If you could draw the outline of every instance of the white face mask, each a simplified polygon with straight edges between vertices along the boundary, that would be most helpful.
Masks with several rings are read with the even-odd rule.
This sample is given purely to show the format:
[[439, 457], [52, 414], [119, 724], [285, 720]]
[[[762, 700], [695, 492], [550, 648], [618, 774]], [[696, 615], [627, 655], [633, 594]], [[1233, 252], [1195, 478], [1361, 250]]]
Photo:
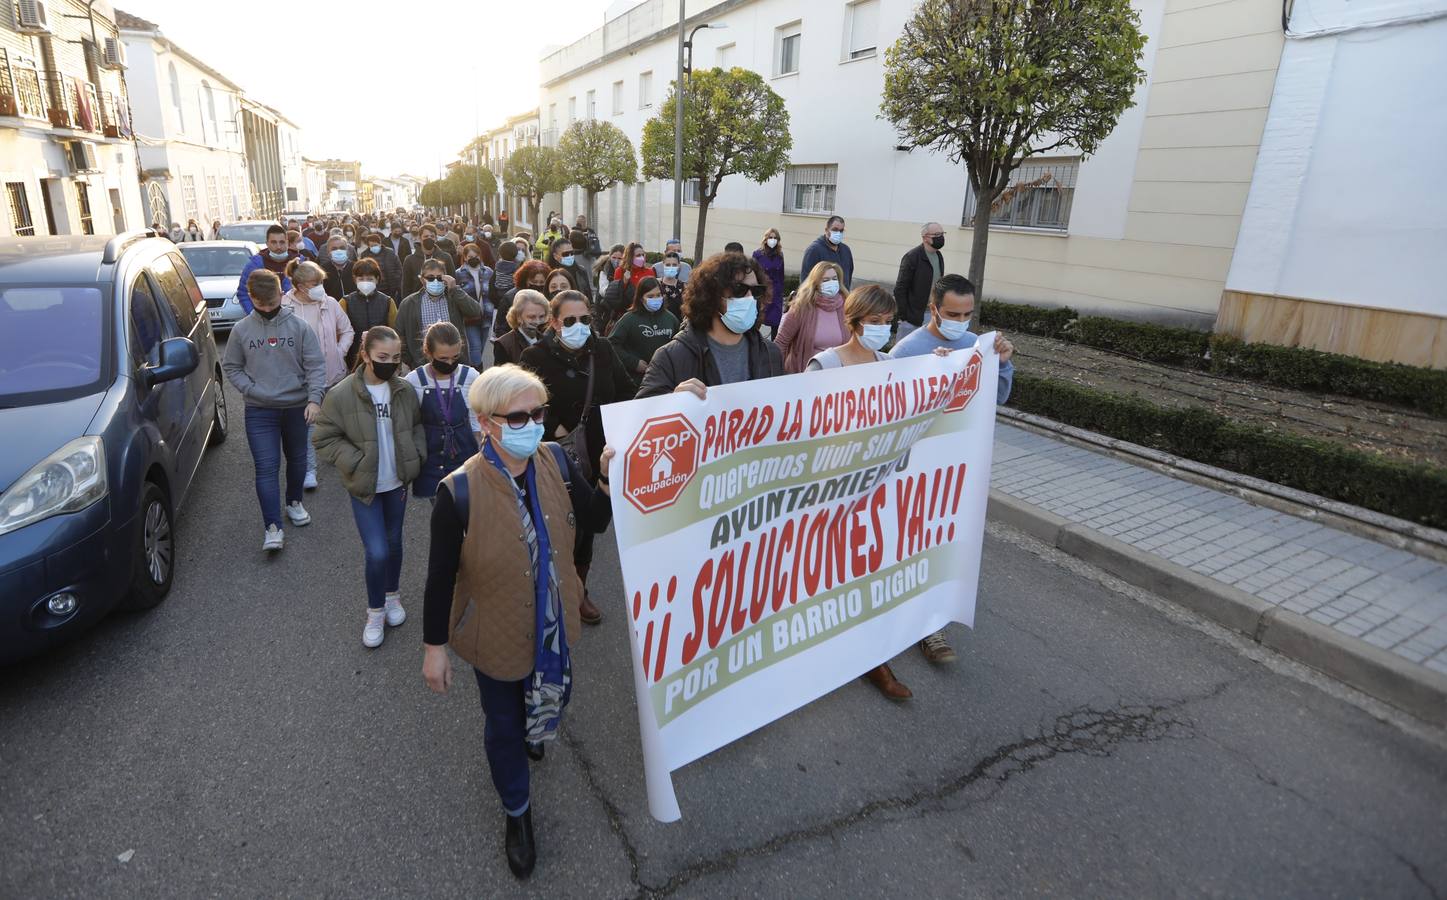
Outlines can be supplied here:
[[838, 295], [840, 287], [839, 281], [830, 279], [822, 282], [820, 286], [821, 293], [826, 297], [833, 297]]
[[891, 334], [891, 326], [886, 324], [863, 324], [860, 336], [860, 342], [868, 349], [878, 351], [888, 342]]
[[769, 248], [772, 249], [776, 248], [779, 242], [777, 238], [771, 238], [766, 239], [766, 243]]
[[376, 289], [377, 283], [373, 281], [364, 281], [358, 280], [356, 284], [358, 290], [362, 295], [367, 296], [371, 295]]
[[315, 285], [307, 290], [307, 295], [311, 300], [319, 302], [326, 298], [327, 295], [323, 285]]

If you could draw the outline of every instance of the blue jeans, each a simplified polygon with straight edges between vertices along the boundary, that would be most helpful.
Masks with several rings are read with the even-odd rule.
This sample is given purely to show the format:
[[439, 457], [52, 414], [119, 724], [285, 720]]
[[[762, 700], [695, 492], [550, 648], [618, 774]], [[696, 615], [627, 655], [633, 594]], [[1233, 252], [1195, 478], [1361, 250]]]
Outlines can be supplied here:
[[355, 497], [351, 498], [353, 514], [363, 544], [365, 560], [365, 579], [369, 609], [378, 610], [384, 607], [386, 593], [398, 591], [403, 554], [402, 545], [403, 524], [407, 495], [405, 486], [375, 495], [371, 504], [364, 503]]
[[469, 365], [478, 370], [482, 370], [484, 353], [490, 328], [482, 324], [475, 325], [465, 325], [469, 359]]
[[505, 811], [512, 816], [521, 815], [529, 806], [529, 762], [526, 753], [526, 714], [524, 706], [524, 681], [498, 681], [475, 669], [484, 717], [484, 747], [492, 779]]
[[286, 459], [286, 503], [300, 502], [303, 497], [309, 443], [307, 439], [308, 430], [303, 407], [269, 408], [248, 405], [245, 409], [245, 430], [255, 469], [255, 487], [265, 526], [282, 526], [281, 503], [278, 480], [283, 452]]

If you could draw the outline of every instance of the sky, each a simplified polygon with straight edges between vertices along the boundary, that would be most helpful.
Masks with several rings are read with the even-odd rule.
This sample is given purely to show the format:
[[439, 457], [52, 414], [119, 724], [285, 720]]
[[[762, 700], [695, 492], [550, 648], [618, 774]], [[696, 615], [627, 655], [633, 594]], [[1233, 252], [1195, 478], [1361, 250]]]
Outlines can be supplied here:
[[[564, 45], [601, 26], [609, 0], [554, 0], [542, 6], [490, 0], [437, 4], [412, 0], [355, 0], [345, 3], [222, 4], [211, 0], [116, 0], [115, 7], [158, 24], [163, 35], [242, 87], [249, 96], [277, 109], [301, 127], [303, 152], [308, 158], [360, 159], [364, 175], [437, 177], [438, 169], [472, 139], [476, 129], [487, 130], [538, 105], [537, 63], [546, 48]], [[375, 111], [370, 127], [357, 124], [357, 110], [364, 105]], [[423, 69], [432, 71], [428, 84], [421, 84]]]

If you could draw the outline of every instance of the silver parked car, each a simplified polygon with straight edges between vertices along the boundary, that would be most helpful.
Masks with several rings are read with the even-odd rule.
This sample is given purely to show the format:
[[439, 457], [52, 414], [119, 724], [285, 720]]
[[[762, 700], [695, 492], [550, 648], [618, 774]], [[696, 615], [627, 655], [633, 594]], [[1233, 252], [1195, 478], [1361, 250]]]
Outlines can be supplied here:
[[207, 305], [212, 331], [218, 335], [229, 333], [234, 324], [246, 315], [237, 297], [240, 275], [247, 262], [260, 251], [258, 245], [249, 241], [218, 240], [214, 241], [187, 242], [177, 245], [199, 284]]
[[223, 224], [220, 230], [221, 239], [231, 241], [248, 241], [260, 245], [265, 245], [267, 231], [271, 226], [279, 224], [276, 220], [244, 220]]

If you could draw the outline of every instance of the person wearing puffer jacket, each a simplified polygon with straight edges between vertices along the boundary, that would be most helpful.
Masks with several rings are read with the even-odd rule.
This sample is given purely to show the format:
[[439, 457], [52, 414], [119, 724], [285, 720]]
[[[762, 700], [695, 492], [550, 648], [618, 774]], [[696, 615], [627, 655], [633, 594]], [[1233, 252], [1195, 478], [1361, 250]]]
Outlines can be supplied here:
[[[326, 294], [324, 286], [325, 272], [318, 263], [302, 260], [294, 260], [287, 266], [287, 274], [294, 286], [282, 296], [282, 307], [293, 312], [315, 332], [322, 348], [325, 360], [326, 386], [330, 388], [348, 375], [345, 360], [351, 345], [354, 330], [350, 319], [336, 300]], [[304, 485], [307, 490], [314, 490], [317, 486], [316, 454], [309, 442], [308, 447], [308, 469]]]
[[403, 523], [409, 483], [420, 475], [426, 438], [417, 396], [410, 384], [396, 374], [401, 360], [402, 342], [394, 330], [386, 326], [372, 326], [362, 339], [358, 369], [335, 386], [325, 395], [312, 439], [318, 456], [338, 469], [342, 483], [351, 496], [352, 510], [364, 548], [367, 613], [362, 642], [369, 649], [382, 645], [386, 626], [398, 627], [407, 619], [400, 598]]

